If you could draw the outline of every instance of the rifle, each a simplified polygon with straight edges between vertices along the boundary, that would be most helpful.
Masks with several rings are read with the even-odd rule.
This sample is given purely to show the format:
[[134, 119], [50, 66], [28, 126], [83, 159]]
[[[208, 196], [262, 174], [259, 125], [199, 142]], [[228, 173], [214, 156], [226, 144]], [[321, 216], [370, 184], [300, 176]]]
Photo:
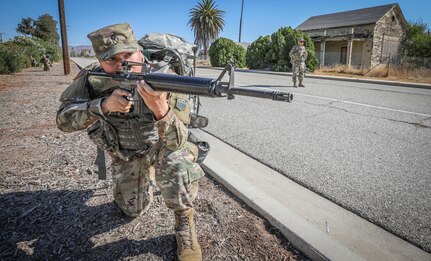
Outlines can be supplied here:
[[[248, 88], [234, 87], [234, 67], [230, 64], [227, 65], [217, 79], [185, 76], [172, 74], [156, 73], [138, 73], [130, 72], [130, 68], [135, 65], [146, 66], [146, 64], [127, 61], [122, 61], [122, 70], [114, 74], [109, 74], [101, 72], [89, 72], [89, 76], [109, 77], [119, 85], [104, 91], [111, 94], [117, 88], [122, 88], [132, 93], [131, 100], [135, 101], [141, 99], [139, 94], [136, 90], [136, 82], [144, 79], [146, 83], [156, 91], [187, 94], [192, 95], [198, 95], [210, 97], [226, 97], [230, 100], [235, 98], [235, 95], [246, 96], [270, 99], [277, 101], [282, 101], [291, 102], [294, 94], [281, 91], [277, 91], [260, 88]], [[229, 76], [229, 81], [221, 81], [227, 72]]]

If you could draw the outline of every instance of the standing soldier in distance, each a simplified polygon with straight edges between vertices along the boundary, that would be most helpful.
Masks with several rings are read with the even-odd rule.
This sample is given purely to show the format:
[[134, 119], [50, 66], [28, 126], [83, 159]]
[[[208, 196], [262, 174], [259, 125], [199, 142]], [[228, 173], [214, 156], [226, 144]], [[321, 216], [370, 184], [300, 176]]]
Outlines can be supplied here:
[[32, 66], [33, 67], [38, 67], [39, 65], [39, 64], [35, 58], [31, 55], [30, 54], [30, 58]]
[[47, 58], [46, 54], [43, 54], [42, 57], [41, 62], [42, 62], [44, 67], [44, 71], [49, 71], [50, 69], [51, 66], [52, 68], [52, 64], [48, 57]]
[[[202, 259], [201, 249], [198, 243], [193, 216], [194, 212], [192, 202], [196, 197], [198, 189], [198, 180], [205, 174], [197, 162], [198, 147], [187, 141], [188, 129], [181, 120], [185, 113], [189, 116], [185, 101], [169, 106], [167, 92], [155, 92], [144, 80], [137, 83], [137, 89], [142, 99], [131, 101], [131, 92], [118, 88], [108, 95], [103, 91], [113, 86], [109, 79], [88, 77], [88, 71], [104, 72], [112, 74], [121, 69], [122, 61], [144, 63], [144, 56], [129, 24], [114, 24], [88, 34], [100, 66], [93, 65], [81, 71], [70, 86], [64, 91], [60, 99], [62, 103], [57, 113], [57, 125], [60, 130], [70, 132], [86, 129], [91, 140], [110, 155], [112, 159], [113, 192], [115, 201], [125, 214], [132, 217], [140, 216], [148, 210], [153, 199], [153, 188], [154, 178], [168, 208], [173, 209], [175, 216], [175, 229], [178, 260], [197, 261]], [[144, 69], [139, 64], [131, 67], [131, 72], [140, 72]]]
[[293, 76], [292, 74], [293, 83], [294, 87], [297, 87], [297, 80], [299, 80], [299, 87], [304, 87], [303, 82], [305, 71], [305, 62], [308, 56], [308, 54], [304, 46], [304, 40], [301, 36], [301, 38], [299, 38], [297, 42], [298, 44], [294, 46], [293, 47], [290, 51], [289, 53], [290, 59], [292, 66], [292, 70]]

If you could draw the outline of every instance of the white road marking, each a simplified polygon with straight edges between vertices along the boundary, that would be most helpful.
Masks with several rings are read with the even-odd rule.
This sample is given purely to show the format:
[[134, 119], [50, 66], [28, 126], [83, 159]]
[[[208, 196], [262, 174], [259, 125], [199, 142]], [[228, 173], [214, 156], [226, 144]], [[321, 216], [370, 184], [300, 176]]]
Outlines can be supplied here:
[[[333, 98], [330, 98], [312, 95], [305, 94], [299, 93], [294, 93], [292, 94], [296, 95], [315, 98], [333, 101], [349, 104], [361, 106], [378, 109], [390, 111], [403, 113], [427, 117], [431, 117], [431, 114], [426, 114], [413, 112], [395, 109], [388, 108], [384, 107], [360, 103], [349, 101], [342, 100]], [[244, 87], [249, 85], [237, 83], [234, 85]]]
[[294, 93], [292, 94], [297, 95], [309, 97], [322, 99], [334, 101], [343, 103], [350, 104], [367, 107], [379, 109], [384, 110], [397, 112], [415, 115], [427, 117], [431, 117], [431, 115], [429, 114], [425, 114], [407, 111], [395, 109], [393, 109], [385, 107], [377, 106], [366, 104], [359, 103], [350, 101], [346, 101], [337, 99], [324, 97], [311, 95], [304, 94], [298, 93]]

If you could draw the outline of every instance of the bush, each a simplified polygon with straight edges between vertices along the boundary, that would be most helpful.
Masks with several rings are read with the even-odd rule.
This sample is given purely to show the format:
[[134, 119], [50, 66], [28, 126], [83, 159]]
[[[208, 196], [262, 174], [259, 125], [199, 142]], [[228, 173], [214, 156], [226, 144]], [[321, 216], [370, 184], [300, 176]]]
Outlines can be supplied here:
[[215, 41], [214, 41], [209, 49], [210, 61], [212, 66], [217, 67], [224, 67], [230, 61], [234, 61], [236, 67], [241, 68], [245, 67], [246, 63], [246, 51], [243, 47], [236, 44], [231, 40], [226, 38], [219, 38]]
[[431, 58], [431, 33], [430, 33], [427, 25], [421, 21], [418, 21], [414, 23], [410, 22], [407, 28], [406, 37], [405, 35], [404, 41], [402, 45], [403, 47], [403, 51], [404, 55], [412, 57], [420, 57]]
[[60, 47], [56, 45], [42, 40], [36, 37], [31, 37], [17, 36], [12, 40], [2, 44], [2, 50], [0, 62], [1, 65], [0, 74], [11, 73], [20, 71], [23, 68], [32, 67], [31, 57], [33, 57], [39, 64], [44, 53], [51, 61], [56, 62], [61, 59], [61, 51]]
[[60, 47], [58, 45], [47, 42], [39, 38], [35, 37], [30, 37], [18, 36], [14, 38], [11, 44], [15, 44], [18, 46], [22, 47], [23, 51], [28, 57], [32, 56], [38, 61], [42, 60], [41, 59], [44, 52], [51, 61], [56, 62], [60, 60], [62, 56]]
[[23, 66], [23, 57], [21, 52], [17, 49], [9, 47], [5, 45], [1, 44], [0, 47], [0, 74], [5, 74], [18, 72], [22, 70]]
[[247, 56], [247, 64], [250, 68], [263, 69], [267, 67], [272, 67], [271, 69], [275, 71], [291, 71], [292, 67], [290, 60], [289, 53], [293, 46], [297, 43], [297, 39], [300, 37], [304, 38], [305, 42], [305, 46], [308, 53], [308, 58], [306, 62], [307, 68], [311, 71], [315, 70], [318, 66], [318, 60], [315, 53], [314, 44], [310, 37], [306, 34], [299, 30], [292, 29], [290, 26], [281, 28], [270, 36], [260, 37], [249, 46]]
[[247, 49], [246, 58], [246, 62], [247, 66], [251, 69], [263, 69], [271, 65], [267, 62], [266, 56], [270, 48], [271, 40], [269, 36], [265, 36], [265, 37], [260, 36], [257, 40], [252, 43]]

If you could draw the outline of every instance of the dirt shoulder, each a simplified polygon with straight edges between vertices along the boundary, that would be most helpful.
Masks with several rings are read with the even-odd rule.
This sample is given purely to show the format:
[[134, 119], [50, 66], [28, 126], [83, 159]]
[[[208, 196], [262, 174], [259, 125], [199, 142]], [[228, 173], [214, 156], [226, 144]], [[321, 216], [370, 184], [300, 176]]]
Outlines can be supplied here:
[[[48, 73], [39, 68], [31, 68], [14, 75], [0, 75], [0, 101], [2, 112], [0, 119], [0, 200], [1, 204], [0, 221], [0, 260], [42, 260], [174, 260], [176, 248], [173, 230], [173, 212], [166, 208], [160, 193], [156, 190], [154, 203], [146, 215], [134, 219], [126, 217], [113, 205], [111, 176], [108, 171], [108, 181], [98, 181], [97, 168], [93, 163], [96, 156], [96, 149], [84, 132], [62, 133], [56, 128], [55, 119], [59, 96], [78, 72], [76, 66], [72, 66], [71, 76], [63, 76], [62, 66], [58, 62]], [[200, 192], [195, 202], [198, 237], [203, 250], [204, 260], [307, 260], [304, 256], [292, 247], [286, 239], [264, 219], [210, 177], [206, 175], [200, 183]]]
[[398, 71], [392, 72], [389, 76], [385, 76], [387, 72], [382, 72], [374, 76], [363, 76], [360, 72], [356, 73], [355, 72], [349, 73], [330, 71], [325, 71], [317, 70], [310, 74], [312, 75], [327, 76], [344, 77], [356, 79], [368, 80], [391, 81], [407, 83], [431, 84], [431, 75], [430, 70], [421, 73], [424, 69], [420, 70], [407, 72], [396, 70]]

